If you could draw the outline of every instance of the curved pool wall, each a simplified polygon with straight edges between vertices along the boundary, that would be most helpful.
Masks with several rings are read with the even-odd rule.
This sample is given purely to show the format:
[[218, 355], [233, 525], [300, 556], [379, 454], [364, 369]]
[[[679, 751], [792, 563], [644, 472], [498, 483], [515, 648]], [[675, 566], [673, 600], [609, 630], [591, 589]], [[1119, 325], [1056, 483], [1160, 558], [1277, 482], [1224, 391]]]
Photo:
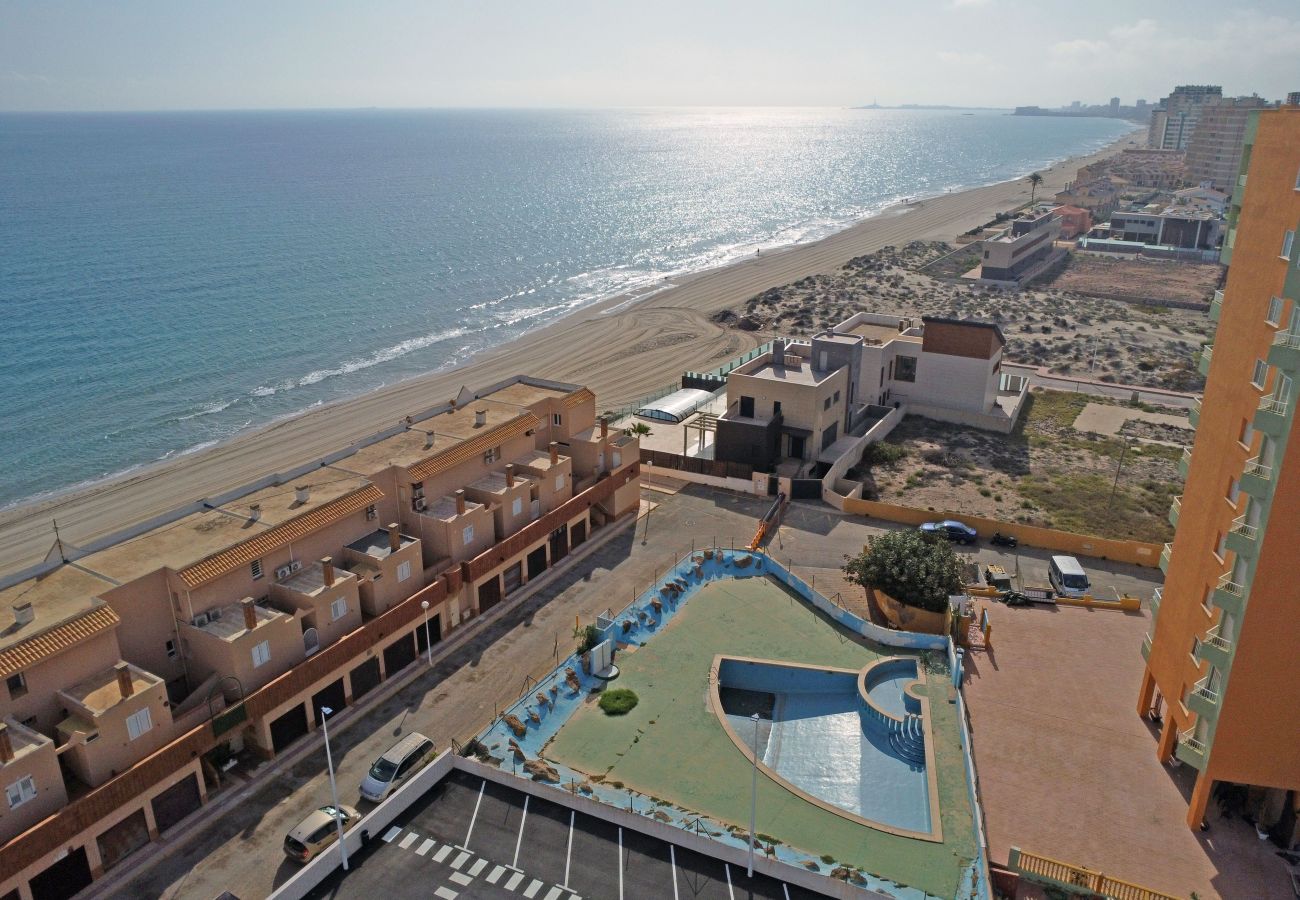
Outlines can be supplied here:
[[[859, 671], [805, 665], [773, 660], [720, 656], [713, 663], [718, 676], [710, 695], [716, 714], [734, 742], [747, 755], [759, 750], [758, 762], [768, 776], [812, 804], [866, 826], [921, 840], [942, 841], [932, 759], [927, 761], [924, 704], [907, 690], [924, 679], [914, 657], [885, 657]], [[770, 721], [759, 723], [756, 749], [749, 719], [726, 711], [721, 694], [723, 687], [773, 695], [775, 700]]]
[[[769, 556], [744, 550], [717, 549], [694, 551], [682, 559], [601, 629], [603, 637], [613, 637], [645, 643], [703, 584], [728, 578], [771, 576], [792, 589], [797, 595], [850, 631], [887, 646], [920, 650], [946, 650], [951, 665], [960, 658], [945, 636], [895, 631], [877, 626], [837, 606]], [[578, 654], [568, 656], [548, 675], [528, 688], [514, 704], [502, 711], [476, 739], [485, 746], [505, 745], [514, 738], [531, 759], [541, 755], [545, 745], [582, 703], [587, 693], [605, 683], [583, 672]], [[747, 848], [745, 836], [732, 834], [725, 824], [688, 811], [662, 806], [646, 795], [601, 784], [591, 784], [592, 797], [604, 803], [649, 817], [669, 816], [671, 824], [690, 830], [708, 829], [720, 843]], [[983, 900], [990, 897], [987, 856], [974, 780], [973, 762], [963, 714], [963, 749], [966, 754], [968, 791], [971, 797], [980, 854], [967, 873], [965, 895]], [[900, 900], [930, 900], [924, 891], [865, 874], [865, 881], [854, 886]], [[818, 861], [814, 855], [784, 844], [774, 847], [777, 860], [800, 867]], [[588, 776], [548, 760], [561, 776], [561, 783], [553, 786], [558, 790], [571, 790]], [[506, 715], [516, 715], [527, 729], [523, 737], [516, 737], [505, 723]], [[498, 765], [503, 770], [522, 775], [520, 763], [508, 752]], [[574, 693], [566, 686], [566, 670], [572, 668], [581, 688]], [[662, 592], [670, 583], [680, 586], [676, 602], [669, 603]], [[653, 600], [660, 600], [661, 613], [652, 620]], [[538, 693], [551, 699], [544, 705], [537, 700]], [[628, 631], [621, 630], [624, 619], [632, 623]], [[537, 721], [527, 714], [530, 709], [537, 713]]]

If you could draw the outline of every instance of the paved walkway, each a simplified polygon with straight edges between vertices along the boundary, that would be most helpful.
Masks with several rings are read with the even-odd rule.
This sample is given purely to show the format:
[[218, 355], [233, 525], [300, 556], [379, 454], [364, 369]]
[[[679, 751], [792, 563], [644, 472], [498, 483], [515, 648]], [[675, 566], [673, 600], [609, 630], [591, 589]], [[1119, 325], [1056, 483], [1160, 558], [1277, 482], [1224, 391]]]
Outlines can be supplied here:
[[[1188, 417], [1148, 412], [1142, 409], [1094, 403], [1088, 403], [1075, 419], [1073, 426], [1077, 431], [1113, 436], [1118, 435], [1126, 422], [1135, 420], [1187, 430], [1190, 439], [1191, 428]], [[1153, 443], [1169, 443], [1158, 441], [1149, 441]]]

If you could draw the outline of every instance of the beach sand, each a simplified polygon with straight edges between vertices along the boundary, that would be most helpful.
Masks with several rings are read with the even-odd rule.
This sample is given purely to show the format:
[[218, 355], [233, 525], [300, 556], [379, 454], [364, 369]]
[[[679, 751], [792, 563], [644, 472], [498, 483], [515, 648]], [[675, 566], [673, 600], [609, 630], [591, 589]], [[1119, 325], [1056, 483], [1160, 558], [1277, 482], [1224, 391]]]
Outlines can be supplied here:
[[[679, 378], [682, 371], [708, 369], [755, 346], [761, 338], [710, 322], [711, 313], [740, 304], [763, 290], [836, 269], [855, 256], [915, 240], [949, 240], [1030, 198], [1030, 188], [1024, 178], [897, 206], [818, 241], [774, 250], [724, 267], [665, 283], [665, 288], [641, 299], [616, 297], [587, 308], [503, 346], [482, 353], [460, 367], [412, 379], [271, 424], [208, 449], [0, 513], [0, 576], [41, 563], [54, 543], [53, 519], [64, 542], [78, 546], [269, 474], [289, 470], [397, 422], [406, 415], [452, 398], [463, 384], [475, 390], [519, 373], [587, 385], [597, 394], [598, 409], [617, 408]], [[1045, 178], [1036, 195], [1048, 199], [1073, 179], [1078, 167], [1120, 151], [1137, 139], [1130, 134], [1092, 156], [1069, 159], [1039, 173]]]

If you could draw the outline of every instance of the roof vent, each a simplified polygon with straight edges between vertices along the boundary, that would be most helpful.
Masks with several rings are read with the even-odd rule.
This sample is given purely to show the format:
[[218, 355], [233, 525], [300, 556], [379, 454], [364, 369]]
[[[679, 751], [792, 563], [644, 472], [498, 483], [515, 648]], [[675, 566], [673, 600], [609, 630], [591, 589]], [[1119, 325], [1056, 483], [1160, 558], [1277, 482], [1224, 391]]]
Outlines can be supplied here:
[[485, 409], [477, 409], [475, 412], [475, 428], [485, 426], [487, 413]]
[[307, 503], [310, 497], [310, 484], [304, 484], [295, 487], [295, 502], [300, 503]]
[[33, 606], [31, 602], [23, 602], [12, 606], [15, 624], [19, 626], [24, 626], [33, 622], [35, 617]]
[[262, 508], [260, 504], [252, 504], [249, 508], [249, 518], [251, 522], [257, 522], [260, 520], [262, 512]]

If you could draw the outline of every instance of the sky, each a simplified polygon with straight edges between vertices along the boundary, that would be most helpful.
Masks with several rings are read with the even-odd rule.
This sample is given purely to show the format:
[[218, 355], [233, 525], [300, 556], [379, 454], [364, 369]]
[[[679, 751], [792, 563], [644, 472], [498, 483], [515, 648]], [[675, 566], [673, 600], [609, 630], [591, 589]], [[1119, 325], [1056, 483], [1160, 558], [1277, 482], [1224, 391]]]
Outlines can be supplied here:
[[1139, 4], [1126, 0], [688, 0], [355, 0], [349, 3], [324, 0], [210, 0], [0, 0], [0, 111], [408, 107], [830, 106], [913, 103], [1003, 107], [1144, 99], [1154, 102], [1181, 83], [1220, 83], [1228, 95], [1257, 93], [1273, 100], [1300, 88], [1300, 4], [1293, 0], [1152, 0]]

